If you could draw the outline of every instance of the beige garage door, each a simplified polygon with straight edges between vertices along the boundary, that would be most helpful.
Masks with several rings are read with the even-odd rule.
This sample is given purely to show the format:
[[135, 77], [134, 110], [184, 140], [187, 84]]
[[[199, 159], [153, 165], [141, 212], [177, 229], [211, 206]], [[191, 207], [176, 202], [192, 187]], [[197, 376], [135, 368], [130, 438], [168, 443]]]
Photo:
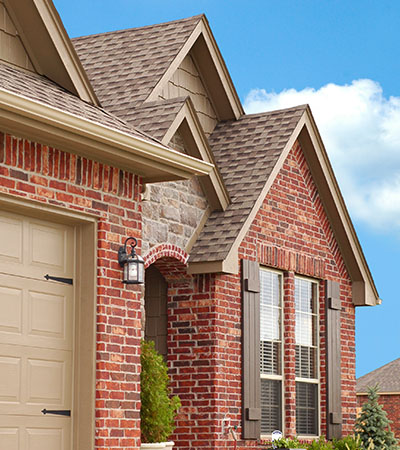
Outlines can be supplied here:
[[73, 278], [74, 264], [74, 231], [71, 227], [3, 212], [0, 215], [0, 449], [15, 450], [71, 450], [71, 417], [48, 414], [44, 415], [41, 410], [71, 410], [72, 404], [73, 321], [74, 309], [74, 295], [73, 286], [53, 281], [45, 281], [44, 275]]

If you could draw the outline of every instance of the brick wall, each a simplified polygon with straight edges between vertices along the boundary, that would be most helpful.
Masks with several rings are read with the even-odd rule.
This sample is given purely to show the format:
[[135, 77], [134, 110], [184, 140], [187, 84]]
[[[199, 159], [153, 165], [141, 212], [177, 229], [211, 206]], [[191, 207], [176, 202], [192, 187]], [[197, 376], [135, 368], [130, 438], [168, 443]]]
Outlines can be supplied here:
[[[388, 418], [392, 421], [391, 428], [396, 438], [400, 440], [400, 394], [388, 394], [380, 393], [379, 402], [387, 414]], [[368, 399], [367, 395], [357, 395], [357, 406], [360, 410], [362, 406]]]
[[140, 296], [137, 288], [123, 286], [121, 282], [122, 273], [117, 260], [117, 250], [127, 236], [138, 237], [140, 253], [141, 241], [141, 213], [139, 199], [141, 180], [134, 174], [40, 144], [8, 135], [0, 134], [0, 191], [14, 196], [93, 215], [98, 218], [98, 234], [97, 263], [98, 267], [97, 318], [96, 422], [96, 448], [138, 448], [140, 440], [140, 388], [139, 384], [140, 362], [139, 350], [140, 338]]
[[[232, 448], [233, 443], [222, 431], [222, 420], [228, 418], [231, 425], [238, 425], [238, 437], [241, 433], [241, 311], [240, 275], [213, 274], [196, 277], [170, 291], [169, 308], [169, 362], [175, 391], [182, 399], [183, 407], [179, 416], [178, 427], [174, 439], [179, 450], [227, 448]], [[284, 318], [285, 322], [285, 388], [284, 393], [285, 415], [285, 432], [286, 436], [295, 434], [294, 334], [294, 313], [293, 309], [294, 287], [293, 277], [296, 273], [319, 279], [332, 279], [340, 282], [342, 306], [341, 317], [343, 433], [351, 433], [355, 417], [356, 402], [355, 394], [355, 309], [351, 302], [351, 283], [322, 205], [300, 147], [295, 144], [239, 248], [239, 259], [246, 258], [256, 260], [261, 264], [281, 270], [284, 274], [285, 286]], [[326, 395], [324, 289], [321, 281], [319, 314], [320, 364], [321, 435], [326, 433], [325, 407]], [[238, 441], [238, 448], [260, 448], [260, 444], [253, 441]]]

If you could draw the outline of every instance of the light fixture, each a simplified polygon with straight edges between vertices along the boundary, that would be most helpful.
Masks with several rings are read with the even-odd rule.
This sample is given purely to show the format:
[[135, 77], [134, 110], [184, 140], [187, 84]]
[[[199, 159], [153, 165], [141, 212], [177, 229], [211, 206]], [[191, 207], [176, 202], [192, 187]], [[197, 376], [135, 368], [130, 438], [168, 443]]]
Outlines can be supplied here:
[[[142, 257], [136, 254], [135, 249], [137, 242], [136, 238], [132, 237], [128, 237], [125, 241], [124, 246], [119, 247], [118, 256], [118, 261], [121, 267], [123, 267], [123, 283], [130, 284], [144, 284], [144, 261]], [[127, 252], [127, 245], [128, 241], [134, 241], [131, 245], [131, 252], [129, 255]]]

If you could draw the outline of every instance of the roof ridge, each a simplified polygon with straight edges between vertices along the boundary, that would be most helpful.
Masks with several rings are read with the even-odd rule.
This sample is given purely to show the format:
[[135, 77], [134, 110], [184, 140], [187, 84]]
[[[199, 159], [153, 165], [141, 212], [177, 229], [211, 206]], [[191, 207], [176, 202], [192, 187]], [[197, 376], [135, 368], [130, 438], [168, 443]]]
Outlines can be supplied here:
[[271, 115], [284, 112], [288, 112], [292, 111], [297, 110], [301, 111], [306, 109], [309, 108], [309, 104], [301, 104], [296, 106], [284, 108], [273, 110], [247, 114], [247, 113], [240, 117], [240, 119], [243, 117], [250, 117], [267, 115]]
[[399, 357], [369, 372], [365, 374], [358, 378], [357, 377], [357, 381], [358, 381], [365, 377], [373, 374], [388, 366], [389, 366], [397, 362], [398, 360], [400, 363], [400, 357]]
[[113, 35], [126, 33], [138, 30], [143, 30], [143, 29], [160, 27], [171, 24], [176, 23], [188, 22], [192, 21], [195, 22], [194, 19], [198, 19], [196, 23], [200, 22], [201, 19], [206, 17], [204, 13], [197, 15], [165, 22], [142, 26], [116, 30], [103, 32], [80, 36], [75, 37], [71, 38], [72, 42], [78, 42], [79, 40], [83, 40], [89, 38], [93, 38], [108, 35]]

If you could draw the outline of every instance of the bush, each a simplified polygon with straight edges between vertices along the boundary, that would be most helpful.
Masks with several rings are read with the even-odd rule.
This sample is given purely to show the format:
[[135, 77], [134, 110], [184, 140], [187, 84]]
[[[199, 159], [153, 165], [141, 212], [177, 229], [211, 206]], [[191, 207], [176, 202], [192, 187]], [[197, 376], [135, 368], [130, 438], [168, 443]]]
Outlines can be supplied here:
[[333, 445], [335, 450], [362, 450], [362, 445], [361, 440], [359, 436], [351, 436], [349, 435], [338, 440], [334, 438], [333, 441]]
[[181, 404], [178, 396], [170, 398], [168, 385], [169, 383], [167, 366], [163, 358], [155, 349], [154, 341], [142, 341], [141, 348], [141, 410], [140, 414], [141, 420], [141, 437], [143, 442], [149, 443], [162, 442], [166, 441], [175, 429], [174, 423], [177, 412]]
[[283, 438], [283, 437], [274, 441], [273, 442], [273, 446], [276, 448], [305, 448], [306, 446], [307, 445], [302, 445], [300, 442], [297, 438], [292, 439], [288, 438]]
[[396, 440], [390, 428], [390, 422], [387, 417], [386, 413], [378, 402], [378, 385], [368, 388], [368, 400], [362, 407], [361, 413], [356, 420], [355, 428], [355, 432], [359, 435], [362, 445], [365, 449], [376, 450], [393, 450], [398, 449]]
[[320, 436], [318, 440], [314, 440], [310, 442], [307, 446], [307, 450], [333, 450], [333, 445], [331, 441], [327, 441], [324, 436]]

